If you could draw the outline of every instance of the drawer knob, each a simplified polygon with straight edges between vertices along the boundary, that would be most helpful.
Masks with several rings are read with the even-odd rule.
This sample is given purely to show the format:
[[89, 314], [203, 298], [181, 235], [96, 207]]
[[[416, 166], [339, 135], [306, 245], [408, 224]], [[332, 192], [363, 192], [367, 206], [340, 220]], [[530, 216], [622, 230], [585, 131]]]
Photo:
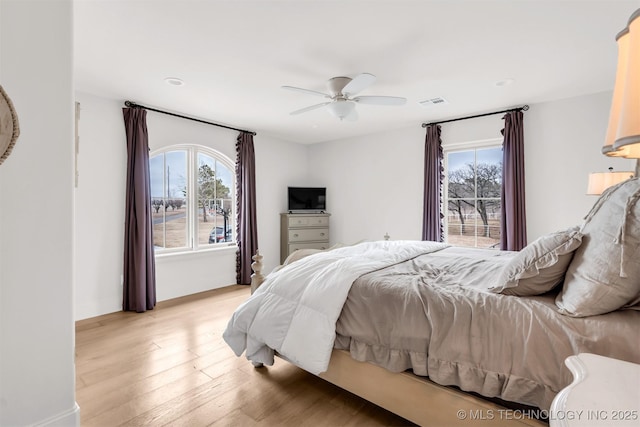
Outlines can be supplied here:
[[298, 234], [294, 234], [294, 237], [298, 237], [299, 235]]
[[321, 236], [325, 236], [325, 233], [323, 232], [320, 233]]

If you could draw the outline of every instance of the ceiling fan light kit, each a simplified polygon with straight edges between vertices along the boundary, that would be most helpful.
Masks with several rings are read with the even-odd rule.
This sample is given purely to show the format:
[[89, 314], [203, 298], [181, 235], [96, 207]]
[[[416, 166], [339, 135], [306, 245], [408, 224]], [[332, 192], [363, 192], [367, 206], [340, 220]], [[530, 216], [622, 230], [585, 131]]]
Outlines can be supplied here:
[[355, 108], [356, 103], [375, 105], [383, 105], [387, 106], [402, 105], [406, 104], [406, 98], [386, 96], [353, 96], [368, 87], [375, 82], [376, 77], [368, 73], [362, 73], [353, 78], [345, 77], [333, 77], [327, 81], [328, 94], [312, 90], [290, 86], [282, 86], [282, 88], [312, 95], [319, 96], [329, 99], [329, 101], [303, 108], [290, 113], [292, 116], [327, 106], [328, 112], [341, 120], [355, 121], [358, 117]]
[[339, 101], [330, 103], [327, 107], [330, 113], [334, 116], [342, 120], [350, 116], [355, 110], [355, 102], [346, 100], [337, 100]]

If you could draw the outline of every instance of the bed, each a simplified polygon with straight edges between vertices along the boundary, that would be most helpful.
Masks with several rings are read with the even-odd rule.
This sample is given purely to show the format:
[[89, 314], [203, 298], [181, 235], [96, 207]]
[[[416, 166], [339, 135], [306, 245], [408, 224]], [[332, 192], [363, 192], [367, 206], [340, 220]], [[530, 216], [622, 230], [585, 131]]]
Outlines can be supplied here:
[[[582, 225], [544, 235], [519, 252], [462, 248], [434, 242], [394, 241], [368, 242], [318, 253], [292, 261], [267, 276], [250, 298], [234, 312], [223, 337], [238, 356], [243, 354], [256, 365], [274, 363], [274, 354], [421, 425], [469, 425], [481, 421], [486, 425], [544, 425], [535, 418], [546, 418], [554, 395], [573, 381], [563, 362], [569, 355], [591, 353], [639, 363], [640, 285], [640, 181], [636, 178], [609, 189], [600, 197]], [[511, 405], [526, 405], [518, 412], [508, 412]]]

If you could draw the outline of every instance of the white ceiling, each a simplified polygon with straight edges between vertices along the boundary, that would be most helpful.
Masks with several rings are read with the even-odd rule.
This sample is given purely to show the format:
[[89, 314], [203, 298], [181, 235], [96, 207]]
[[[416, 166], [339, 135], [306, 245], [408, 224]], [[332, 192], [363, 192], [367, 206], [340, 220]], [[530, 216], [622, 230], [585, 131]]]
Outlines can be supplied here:
[[[640, 7], [640, 0], [591, 0], [425, 1], [215, 0], [203, 1], [187, 0], [75, 0], [75, 90], [123, 101], [129, 100], [145, 105], [257, 132], [300, 143], [311, 143], [405, 127], [433, 121], [610, 90], [613, 85], [617, 53], [615, 35], [624, 28], [632, 12]], [[311, 95], [283, 90], [282, 84], [326, 92], [325, 81], [334, 76], [352, 77], [364, 71], [378, 76], [376, 82], [358, 95], [388, 95], [408, 98], [405, 106], [358, 105], [358, 122], [341, 122], [322, 109], [291, 117], [289, 112], [324, 101]], [[417, 102], [442, 96], [449, 104], [425, 108]], [[178, 77], [187, 84], [176, 88], [164, 82], [165, 77]], [[497, 86], [497, 81], [515, 79], [511, 85]]]

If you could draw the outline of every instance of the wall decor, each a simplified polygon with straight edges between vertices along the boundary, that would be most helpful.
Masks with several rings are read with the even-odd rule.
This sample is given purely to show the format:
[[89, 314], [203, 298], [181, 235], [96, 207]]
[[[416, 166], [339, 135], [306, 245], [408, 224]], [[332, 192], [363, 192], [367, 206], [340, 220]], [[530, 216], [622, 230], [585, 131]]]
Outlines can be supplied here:
[[11, 152], [16, 142], [20, 132], [17, 114], [10, 99], [2, 87], [0, 85], [0, 163], [1, 165]]

